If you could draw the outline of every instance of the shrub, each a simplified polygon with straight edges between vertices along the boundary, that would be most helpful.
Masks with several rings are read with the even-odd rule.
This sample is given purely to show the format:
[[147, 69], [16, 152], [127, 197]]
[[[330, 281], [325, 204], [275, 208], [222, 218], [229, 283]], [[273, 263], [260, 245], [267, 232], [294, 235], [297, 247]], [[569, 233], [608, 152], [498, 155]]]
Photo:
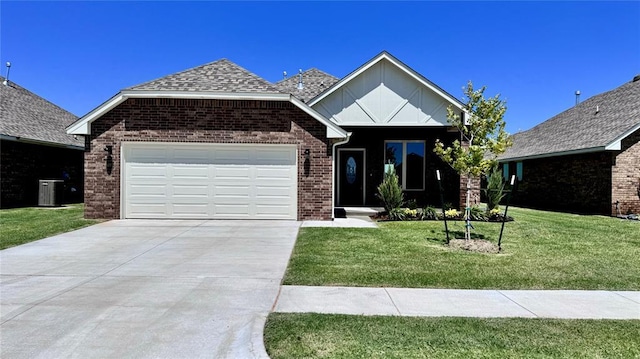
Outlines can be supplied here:
[[406, 212], [404, 208], [394, 208], [389, 211], [388, 212], [388, 216], [389, 220], [394, 221], [402, 221], [406, 219]]
[[377, 197], [381, 200], [386, 212], [391, 216], [391, 210], [397, 209], [403, 205], [404, 201], [404, 195], [397, 176], [393, 170], [391, 170], [385, 173], [382, 183], [378, 187], [378, 192]]
[[413, 210], [417, 209], [417, 204], [415, 199], [411, 199], [407, 201], [406, 202], [406, 207], [409, 209]]
[[470, 210], [470, 219], [474, 221], [487, 221], [489, 217], [486, 213], [486, 212], [481, 209], [477, 206], [472, 206]]
[[422, 210], [422, 214], [421, 219], [424, 220], [436, 220], [438, 219], [438, 215], [436, 209], [432, 207], [426, 207]]
[[487, 200], [487, 211], [490, 211], [499, 207], [499, 203], [505, 197], [504, 190], [504, 184], [502, 173], [498, 166], [495, 166], [487, 177], [487, 188], [483, 190], [486, 196]]

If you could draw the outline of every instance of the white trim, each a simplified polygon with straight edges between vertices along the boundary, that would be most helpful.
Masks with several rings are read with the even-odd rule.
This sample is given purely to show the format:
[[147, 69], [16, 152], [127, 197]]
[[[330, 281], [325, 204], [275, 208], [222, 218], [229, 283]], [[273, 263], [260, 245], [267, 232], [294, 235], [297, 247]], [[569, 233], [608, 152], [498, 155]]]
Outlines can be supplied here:
[[72, 145], [53, 142], [27, 138], [20, 136], [15, 136], [0, 134], [0, 139], [8, 141], [26, 143], [46, 146], [53, 147], [70, 149], [79, 150], [84, 150], [84, 146], [77, 145]]
[[628, 136], [640, 129], [640, 123], [637, 124], [616, 138], [610, 143], [605, 146], [605, 150], [621, 150], [621, 142]]
[[347, 132], [336, 124], [326, 118], [306, 104], [297, 98], [291, 95], [286, 95], [290, 98], [288, 100], [295, 105], [321, 123], [326, 126], [327, 130], [326, 137], [329, 138], [345, 138], [348, 136], [348, 132]]
[[[363, 165], [362, 174], [362, 181], [363, 185], [362, 196], [362, 201], [361, 205], [365, 205], [366, 201], [366, 148], [338, 148], [338, 157], [336, 162], [339, 164], [340, 163], [341, 153], [344, 151], [358, 151], [362, 152]], [[338, 186], [337, 193], [338, 199], [340, 199], [340, 178], [341, 178], [340, 174], [342, 173], [339, 168], [336, 173], [337, 180], [337, 188]]]
[[123, 90], [66, 128], [68, 134], [87, 135], [91, 134], [91, 123], [129, 98], [164, 98], [187, 99], [210, 99], [233, 100], [252, 100], [275, 101], [283, 101], [290, 102], [327, 127], [327, 138], [343, 138], [347, 137], [347, 132], [331, 121], [325, 118], [319, 113], [300, 100], [289, 94], [269, 93], [234, 93], [212, 92], [164, 91], [149, 91]]
[[387, 60], [409, 76], [434, 92], [461, 110], [464, 110], [464, 105], [458, 100], [441, 89], [421, 75], [385, 51], [384, 51], [339, 81], [323, 93], [311, 100], [308, 104], [309, 106], [313, 106], [342, 87], [347, 83], [367, 70], [382, 60]]
[[332, 172], [331, 176], [332, 180], [332, 210], [331, 217], [333, 221], [335, 219], [336, 197], [336, 177], [337, 179], [336, 164], [337, 160], [336, 155], [336, 147], [342, 145], [347, 144], [350, 140], [352, 132], [348, 132], [346, 138], [342, 141], [337, 142], [332, 145]]

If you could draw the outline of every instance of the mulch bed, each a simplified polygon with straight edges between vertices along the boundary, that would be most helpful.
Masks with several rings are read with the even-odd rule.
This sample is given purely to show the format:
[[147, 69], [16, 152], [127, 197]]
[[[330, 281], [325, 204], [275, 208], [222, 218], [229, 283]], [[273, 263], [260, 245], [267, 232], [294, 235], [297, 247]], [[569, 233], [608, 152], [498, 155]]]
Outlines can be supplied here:
[[498, 246], [486, 240], [480, 239], [473, 239], [469, 240], [461, 239], [452, 239], [449, 243], [449, 247], [455, 249], [460, 249], [474, 252], [495, 254], [499, 253]]

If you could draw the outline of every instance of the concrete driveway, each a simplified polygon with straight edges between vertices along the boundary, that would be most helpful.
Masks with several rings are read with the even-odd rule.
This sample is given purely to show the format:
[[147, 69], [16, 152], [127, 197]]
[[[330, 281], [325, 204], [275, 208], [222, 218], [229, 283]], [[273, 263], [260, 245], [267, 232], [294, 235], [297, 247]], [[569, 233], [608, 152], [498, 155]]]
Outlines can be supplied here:
[[1, 289], [0, 358], [250, 358], [266, 356], [262, 339], [264, 322], [276, 299], [280, 283], [293, 247], [300, 223], [291, 221], [170, 221], [121, 220], [108, 222], [2, 251], [0, 255]]

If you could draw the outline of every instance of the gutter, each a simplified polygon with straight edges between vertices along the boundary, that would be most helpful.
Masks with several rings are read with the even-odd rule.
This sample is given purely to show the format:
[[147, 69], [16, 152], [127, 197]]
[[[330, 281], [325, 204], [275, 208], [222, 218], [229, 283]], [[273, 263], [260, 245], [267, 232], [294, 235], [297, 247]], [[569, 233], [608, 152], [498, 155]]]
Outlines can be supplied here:
[[8, 141], [33, 144], [46, 146], [53, 147], [70, 149], [77, 150], [85, 150], [84, 146], [65, 144], [59, 143], [40, 140], [21, 137], [22, 136], [15, 136], [0, 134], [0, 140], [4, 140]]
[[347, 132], [344, 140], [337, 142], [332, 145], [332, 207], [331, 205], [332, 210], [331, 221], [335, 220], [335, 207], [336, 185], [336, 150], [337, 146], [343, 145], [348, 143], [353, 132]]

